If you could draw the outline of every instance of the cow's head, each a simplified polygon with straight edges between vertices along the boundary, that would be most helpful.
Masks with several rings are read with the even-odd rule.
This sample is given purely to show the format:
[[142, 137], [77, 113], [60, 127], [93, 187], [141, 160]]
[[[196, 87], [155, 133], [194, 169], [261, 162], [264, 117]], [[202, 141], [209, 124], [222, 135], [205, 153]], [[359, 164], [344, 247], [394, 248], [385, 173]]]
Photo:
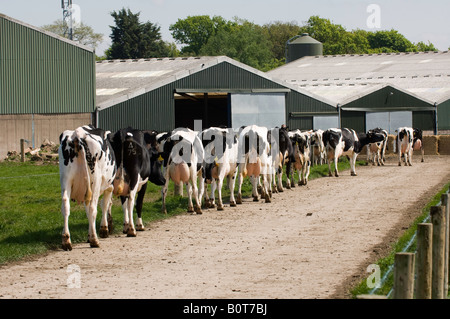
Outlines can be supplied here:
[[149, 181], [155, 184], [156, 185], [160, 186], [165, 185], [166, 181], [162, 173], [161, 167], [163, 163], [163, 159], [162, 159], [161, 155], [156, 148], [152, 147], [149, 149], [150, 161], [150, 169], [151, 169]]
[[369, 130], [366, 135], [367, 139], [369, 143], [374, 143], [383, 141], [385, 137], [381, 132], [373, 131], [374, 130]]

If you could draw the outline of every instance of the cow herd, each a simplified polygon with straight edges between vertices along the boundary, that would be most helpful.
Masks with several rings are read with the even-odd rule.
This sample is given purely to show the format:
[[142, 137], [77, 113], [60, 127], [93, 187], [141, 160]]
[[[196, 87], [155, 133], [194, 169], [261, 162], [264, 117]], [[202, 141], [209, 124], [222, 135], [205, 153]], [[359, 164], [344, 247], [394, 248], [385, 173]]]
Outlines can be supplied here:
[[[286, 175], [285, 188], [295, 187], [295, 174], [298, 174], [298, 185], [307, 185], [311, 163], [328, 163], [329, 176], [333, 176], [330, 163], [334, 162], [334, 174], [338, 178], [337, 160], [344, 155], [349, 156], [352, 176], [356, 175], [355, 167], [356, 157], [367, 144], [368, 153], [373, 154], [373, 162], [383, 166], [388, 135], [386, 130], [377, 128], [361, 134], [347, 128], [309, 131], [291, 130], [284, 126], [269, 129], [258, 125], [243, 126], [237, 131], [230, 128], [212, 127], [197, 132], [186, 128], [178, 128], [170, 132], [147, 131], [130, 128], [121, 129], [113, 133], [89, 125], [65, 131], [60, 135], [59, 164], [64, 226], [62, 236], [62, 248], [67, 251], [72, 249], [68, 224], [71, 200], [84, 204], [89, 223], [88, 241], [91, 247], [99, 247], [95, 224], [100, 196], [102, 213], [99, 236], [105, 239], [112, 230], [111, 208], [113, 195], [120, 197], [124, 216], [123, 232], [132, 237], [136, 236], [136, 231], [144, 230], [142, 219], [142, 208], [148, 182], [161, 186], [162, 211], [166, 213], [166, 197], [170, 180], [177, 185], [186, 184], [188, 199], [187, 212], [202, 214], [202, 207], [224, 209], [222, 190], [225, 179], [230, 192], [229, 206], [233, 207], [242, 203], [242, 185], [245, 178], [251, 181], [253, 201], [259, 201], [260, 196], [266, 202], [271, 202], [273, 192], [283, 192], [282, 174]], [[423, 157], [422, 132], [417, 129], [404, 127], [398, 129], [397, 142], [400, 166], [403, 156], [406, 165], [410, 165], [413, 148], [421, 148]], [[136, 207], [137, 220], [135, 225], [133, 214]], [[235, 185], [238, 189], [235, 197]]]

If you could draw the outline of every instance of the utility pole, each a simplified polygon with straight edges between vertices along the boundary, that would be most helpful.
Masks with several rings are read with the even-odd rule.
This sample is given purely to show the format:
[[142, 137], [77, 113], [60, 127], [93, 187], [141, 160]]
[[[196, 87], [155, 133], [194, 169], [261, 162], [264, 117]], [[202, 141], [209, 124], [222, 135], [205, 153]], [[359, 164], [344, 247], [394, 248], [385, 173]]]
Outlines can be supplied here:
[[68, 39], [73, 40], [73, 31], [72, 10], [72, 0], [61, 0], [61, 6], [63, 10], [63, 22], [66, 27], [67, 25], [67, 27], [64, 32], [64, 37], [65, 35]]

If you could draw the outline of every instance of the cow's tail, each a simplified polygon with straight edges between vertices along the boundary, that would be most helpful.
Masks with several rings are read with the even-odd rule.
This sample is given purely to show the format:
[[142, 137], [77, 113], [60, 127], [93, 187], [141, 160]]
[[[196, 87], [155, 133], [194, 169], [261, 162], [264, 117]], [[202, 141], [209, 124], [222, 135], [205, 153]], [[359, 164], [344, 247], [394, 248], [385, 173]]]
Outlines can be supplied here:
[[78, 166], [79, 170], [77, 173], [79, 174], [72, 184], [72, 194], [74, 195], [73, 199], [79, 202], [87, 202], [91, 201], [92, 197], [92, 191], [91, 187], [89, 170], [87, 160], [87, 156], [85, 148], [78, 137], [73, 138], [74, 150], [78, 161], [80, 165]]

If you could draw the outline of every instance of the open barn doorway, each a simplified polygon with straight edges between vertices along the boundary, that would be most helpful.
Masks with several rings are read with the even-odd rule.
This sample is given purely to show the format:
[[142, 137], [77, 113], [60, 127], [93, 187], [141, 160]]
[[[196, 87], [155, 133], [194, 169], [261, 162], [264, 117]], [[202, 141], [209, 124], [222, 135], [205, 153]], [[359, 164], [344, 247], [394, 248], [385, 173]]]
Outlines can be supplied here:
[[186, 127], [194, 130], [194, 120], [202, 120], [202, 129], [214, 126], [222, 126], [231, 127], [231, 111], [229, 100], [229, 94], [223, 92], [213, 93], [215, 92], [201, 93], [180, 93], [178, 92], [174, 94], [175, 104], [175, 127]]

